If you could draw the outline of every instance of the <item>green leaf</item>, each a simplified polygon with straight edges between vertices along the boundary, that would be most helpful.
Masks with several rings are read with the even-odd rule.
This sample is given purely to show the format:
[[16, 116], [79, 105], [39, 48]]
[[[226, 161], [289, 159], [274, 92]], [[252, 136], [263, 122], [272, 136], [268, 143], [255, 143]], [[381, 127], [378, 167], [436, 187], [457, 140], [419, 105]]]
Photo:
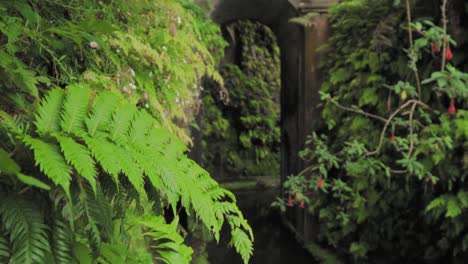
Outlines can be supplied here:
[[50, 186], [43, 182], [33, 177], [19, 173], [16, 175], [18, 179], [19, 180], [25, 184], [37, 187], [45, 190], [49, 190], [51, 189]]
[[64, 89], [54, 89], [47, 94], [45, 98], [41, 102], [41, 106], [37, 110], [35, 116], [35, 126], [36, 124], [38, 134], [42, 135], [53, 132], [56, 132], [60, 130], [60, 115], [65, 94]]
[[10, 158], [9, 153], [4, 150], [5, 149], [0, 148], [0, 172], [3, 172], [9, 174], [16, 174], [20, 172], [20, 168], [13, 159]]
[[56, 138], [58, 141], [66, 159], [68, 163], [72, 165], [81, 176], [88, 180], [92, 187], [95, 193], [96, 191], [96, 178], [97, 173], [94, 160], [91, 156], [91, 154], [87, 148], [80, 144], [76, 142], [71, 138], [57, 135]]
[[56, 184], [63, 187], [66, 193], [69, 194], [69, 187], [71, 179], [71, 176], [70, 176], [72, 169], [67, 163], [60, 150], [58, 146], [47, 143], [41, 140], [26, 136], [22, 141], [33, 150], [36, 164], [40, 167], [41, 171], [47, 176]]
[[0, 219], [6, 232], [8, 232], [11, 242], [12, 253], [11, 254], [10, 263], [20, 263], [24, 264], [43, 263], [45, 255], [50, 252], [50, 248], [48, 240], [47, 227], [44, 223], [43, 216], [39, 208], [34, 205], [34, 202], [27, 200], [19, 196], [0, 197]]
[[61, 122], [60, 124], [63, 130], [68, 133], [78, 133], [84, 131], [84, 118], [86, 117], [88, 109], [89, 92], [89, 88], [76, 84], [67, 87], [66, 92], [65, 99], [63, 105], [63, 109], [61, 117]]

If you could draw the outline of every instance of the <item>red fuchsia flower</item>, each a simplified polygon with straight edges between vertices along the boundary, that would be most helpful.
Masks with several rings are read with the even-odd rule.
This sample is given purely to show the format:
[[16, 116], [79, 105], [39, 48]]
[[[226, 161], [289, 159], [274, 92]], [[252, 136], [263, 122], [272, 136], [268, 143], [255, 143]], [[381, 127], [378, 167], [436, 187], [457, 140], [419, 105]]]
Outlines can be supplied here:
[[440, 50], [439, 46], [437, 42], [434, 42], [432, 48], [433, 53], [439, 53], [440, 51]]
[[305, 208], [305, 206], [304, 201], [301, 201], [300, 204], [300, 208]]
[[454, 99], [451, 99], [450, 105], [448, 109], [448, 113], [452, 115], [454, 115], [456, 113], [456, 109], [454, 101]]
[[393, 130], [390, 138], [390, 142], [392, 143], [395, 142], [395, 135]]
[[453, 54], [450, 47], [447, 47], [446, 51], [445, 56], [447, 60], [451, 60], [453, 58]]
[[294, 203], [293, 205], [293, 199], [292, 201], [291, 197], [288, 198], [287, 206], [289, 207], [293, 207]]
[[317, 187], [320, 188], [324, 187], [323, 186], [323, 181], [322, 177], [320, 177], [317, 183]]

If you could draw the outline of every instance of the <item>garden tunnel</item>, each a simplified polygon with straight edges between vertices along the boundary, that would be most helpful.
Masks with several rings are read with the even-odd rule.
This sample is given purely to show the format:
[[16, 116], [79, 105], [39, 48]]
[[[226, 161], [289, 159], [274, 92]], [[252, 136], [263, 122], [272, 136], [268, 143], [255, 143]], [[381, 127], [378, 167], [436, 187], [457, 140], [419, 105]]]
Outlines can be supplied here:
[[[239, 20], [247, 20], [256, 21], [269, 27], [274, 33], [277, 39], [281, 55], [281, 92], [280, 96], [281, 112], [281, 169], [280, 173], [282, 181], [286, 176], [298, 173], [303, 165], [297, 154], [303, 148], [306, 137], [314, 130], [314, 122], [318, 117], [319, 113], [318, 109], [319, 101], [318, 91], [321, 83], [321, 76], [319, 68], [319, 60], [324, 55], [317, 51], [318, 47], [325, 43], [328, 35], [327, 12], [328, 7], [333, 1], [310, 1], [278, 0], [273, 1], [267, 0], [220, 0], [215, 3], [214, 9], [210, 12], [212, 19], [222, 27]], [[290, 22], [291, 18], [300, 16], [309, 12], [315, 12], [321, 14], [315, 18], [314, 25], [305, 27]]]

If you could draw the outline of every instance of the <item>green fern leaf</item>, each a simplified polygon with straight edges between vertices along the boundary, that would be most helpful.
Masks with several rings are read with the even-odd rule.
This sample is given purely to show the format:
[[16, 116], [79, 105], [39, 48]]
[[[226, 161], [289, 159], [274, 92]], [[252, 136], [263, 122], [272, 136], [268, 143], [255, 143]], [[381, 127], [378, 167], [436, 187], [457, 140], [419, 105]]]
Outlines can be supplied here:
[[245, 264], [246, 263], [247, 264], [250, 258], [253, 253], [253, 243], [245, 232], [238, 228], [236, 228], [231, 231], [232, 240], [231, 244], [235, 247], [236, 251], [240, 254]]
[[0, 263], [7, 263], [10, 256], [10, 244], [7, 236], [1, 229], [0, 232]]
[[144, 187], [144, 177], [142, 169], [139, 167], [138, 163], [134, 157], [127, 154], [132, 152], [132, 150], [128, 149], [115, 145], [112, 147], [114, 154], [118, 157], [119, 161], [119, 165], [122, 171], [127, 177], [130, 182], [141, 195], [145, 194]]
[[88, 148], [91, 152], [93, 156], [96, 160], [101, 166], [104, 170], [106, 172], [113, 178], [114, 181], [118, 186], [119, 182], [119, 173], [121, 172], [121, 168], [119, 164], [120, 162], [118, 158], [113, 151], [115, 145], [106, 139], [105, 138], [99, 139], [95, 138], [85, 137], [85, 141]]
[[65, 91], [61, 89], [54, 89], [46, 95], [36, 113], [35, 118], [35, 123], [38, 135], [42, 135], [53, 132], [56, 132], [60, 130], [60, 113], [62, 108], [62, 104], [65, 96]]
[[56, 184], [63, 187], [63, 188], [68, 195], [69, 192], [69, 187], [71, 179], [71, 176], [70, 176], [72, 169], [67, 163], [60, 150], [58, 146], [47, 143], [38, 139], [27, 136], [23, 138], [23, 142], [33, 150], [36, 163], [40, 168], [43, 173], [47, 176]]
[[138, 109], [134, 105], [128, 104], [124, 104], [113, 114], [112, 121], [110, 125], [109, 133], [112, 140], [118, 144], [123, 145], [127, 142], [128, 138], [128, 132], [131, 125], [131, 121], [132, 121]]
[[53, 218], [55, 219], [54, 224], [52, 230], [52, 245], [53, 255], [57, 264], [63, 264], [72, 263], [72, 254], [71, 250], [72, 244], [71, 229], [62, 221], [57, 219], [57, 215]]
[[12, 251], [10, 261], [9, 263], [19, 263], [23, 264], [36, 263], [44, 263], [44, 257], [50, 250], [47, 233], [47, 227], [43, 221], [43, 217], [39, 208], [35, 207], [32, 201], [25, 200], [21, 197], [9, 197], [1, 199], [0, 210], [0, 218], [3, 225], [10, 238]]
[[130, 142], [133, 146], [138, 145], [137, 148], [146, 146], [148, 141], [147, 136], [149, 129], [153, 127], [154, 119], [146, 112], [140, 111], [136, 116], [131, 125], [131, 127], [129, 133], [129, 138]]
[[5, 149], [0, 148], [0, 172], [3, 172], [7, 174], [16, 174], [20, 172], [20, 168], [13, 159], [10, 158], [9, 153], [4, 150]]
[[67, 87], [66, 92], [65, 98], [63, 104], [63, 108], [60, 125], [65, 132], [70, 133], [74, 133], [76, 134], [84, 131], [84, 119], [86, 116], [88, 111], [89, 89], [80, 85], [76, 84]]
[[85, 121], [88, 131], [89, 135], [94, 136], [97, 131], [106, 131], [107, 128], [111, 120], [112, 114], [120, 101], [120, 98], [115, 94], [106, 90], [105, 92], [100, 93], [95, 102], [92, 112], [89, 117]]
[[96, 190], [96, 180], [95, 178], [97, 173], [95, 168], [95, 164], [93, 159], [90, 153], [87, 148], [80, 144], [74, 141], [72, 138], [57, 135], [55, 136], [59, 143], [65, 157], [68, 163], [72, 165], [81, 176], [88, 180], [92, 187], [95, 192]]

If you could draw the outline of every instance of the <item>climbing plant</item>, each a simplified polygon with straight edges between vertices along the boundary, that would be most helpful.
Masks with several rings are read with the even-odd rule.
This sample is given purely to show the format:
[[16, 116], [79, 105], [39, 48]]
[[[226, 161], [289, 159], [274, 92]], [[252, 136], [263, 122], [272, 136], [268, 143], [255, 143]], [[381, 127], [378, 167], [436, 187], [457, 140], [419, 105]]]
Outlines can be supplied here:
[[[332, 33], [329, 43], [325, 48], [329, 54], [323, 66], [328, 75], [320, 93], [323, 103], [322, 128], [308, 138], [306, 149], [299, 153], [308, 164], [304, 171], [285, 182], [286, 198], [276, 203], [283, 207], [298, 205], [317, 217], [319, 225], [317, 240], [330, 247], [347, 262], [359, 263], [366, 261], [383, 263], [406, 262], [442, 262], [463, 263], [468, 253], [468, 227], [465, 222], [468, 206], [466, 178], [468, 165], [466, 147], [468, 132], [466, 101], [468, 94], [468, 74], [461, 71], [463, 58], [456, 48], [457, 41], [450, 36], [450, 1], [439, 1], [436, 6], [422, 1], [389, 1], [377, 0], [359, 1], [349, 0], [337, 5], [330, 10]], [[424, 6], [415, 11], [415, 6]]]
[[188, 127], [198, 103], [201, 77], [207, 76], [222, 84], [222, 78], [216, 70], [216, 60], [220, 58], [224, 42], [218, 35], [218, 31], [194, 5], [184, 1], [82, 1], [1, 1], [0, 6], [0, 213], [0, 263], [190, 263], [193, 250], [183, 242], [187, 230], [181, 215], [182, 210], [196, 219], [218, 240], [223, 224], [230, 227], [232, 244], [247, 264], [252, 252], [252, 230], [237, 207], [234, 195], [218, 186], [206, 171], [186, 156], [189, 141]]
[[225, 88], [228, 93], [229, 97], [221, 98], [216, 85], [210, 85], [204, 95], [204, 109], [201, 126], [203, 133], [203, 162], [214, 174], [219, 173], [233, 176], [246, 175], [250, 176], [275, 175], [279, 172], [279, 143], [280, 139], [279, 116], [280, 71], [279, 56], [279, 51], [274, 34], [268, 27], [259, 23], [248, 21], [239, 21], [229, 25], [226, 29], [233, 39], [230, 49], [233, 50], [234, 64], [227, 64], [222, 67], [221, 74], [225, 81]]

